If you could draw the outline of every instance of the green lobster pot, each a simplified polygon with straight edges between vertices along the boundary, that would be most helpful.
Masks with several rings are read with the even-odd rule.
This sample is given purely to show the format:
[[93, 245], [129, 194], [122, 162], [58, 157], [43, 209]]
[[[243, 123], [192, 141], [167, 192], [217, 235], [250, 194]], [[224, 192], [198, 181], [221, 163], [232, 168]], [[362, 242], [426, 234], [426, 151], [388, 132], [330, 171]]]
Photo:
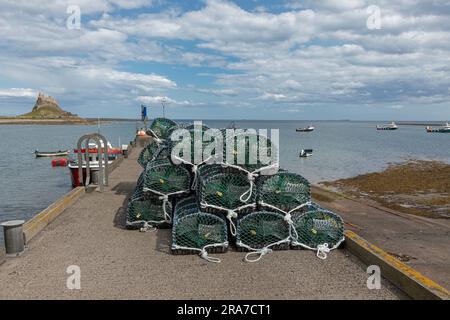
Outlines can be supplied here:
[[311, 201], [310, 190], [310, 184], [303, 176], [285, 171], [281, 171], [272, 176], [260, 176], [257, 181], [258, 198], [257, 201], [260, 210], [268, 209], [273, 210], [276, 208], [284, 212], [288, 212], [298, 207]]
[[170, 196], [181, 195], [190, 191], [190, 186], [191, 178], [190, 173], [185, 167], [173, 165], [168, 159], [158, 159], [148, 163], [145, 170], [143, 190], [145, 192], [151, 192], [157, 195], [165, 196]]
[[181, 200], [175, 206], [172, 233], [172, 243], [171, 250], [173, 254], [196, 254], [203, 249], [211, 253], [221, 253], [226, 252], [228, 247], [227, 232], [227, 225], [224, 218], [213, 214], [202, 212], [198, 206], [196, 196], [192, 196]]
[[175, 121], [165, 118], [155, 118], [149, 128], [150, 130], [151, 136], [156, 135], [156, 138], [158, 138], [162, 140], [168, 140], [170, 137], [171, 132], [178, 127], [177, 123]]
[[135, 229], [142, 228], [146, 224], [154, 226], [162, 226], [167, 223], [164, 211], [163, 206], [167, 206], [165, 207], [166, 212], [172, 212], [172, 206], [170, 202], [164, 203], [160, 198], [156, 196], [144, 197], [139, 198], [135, 199], [129, 202], [127, 209], [127, 220], [126, 224], [128, 229]]
[[294, 248], [318, 249], [319, 244], [320, 245], [328, 244], [328, 248], [333, 249], [337, 248], [344, 239], [344, 224], [342, 218], [336, 214], [317, 205], [313, 204], [293, 213], [292, 218], [293, 223], [298, 235], [298, 239], [292, 241], [291, 246]]
[[[268, 138], [255, 132], [235, 131], [235, 135], [231, 135], [227, 129], [222, 129], [223, 138], [224, 144], [223, 149], [224, 163], [238, 166], [249, 172], [253, 172], [279, 163], [278, 154], [278, 146], [275, 144]], [[269, 170], [270, 174], [276, 173], [279, 168]]]
[[[206, 126], [197, 127], [193, 125], [190, 125], [185, 128], [181, 127], [179, 129], [184, 130], [183, 134], [178, 137], [178, 140], [171, 140], [167, 142], [168, 147], [169, 151], [169, 155], [172, 162], [178, 164], [182, 163], [190, 165], [200, 165], [204, 161], [209, 160], [203, 158], [204, 151], [207, 146], [211, 144], [211, 141], [203, 141], [203, 136], [206, 130], [210, 129]], [[178, 146], [182, 143], [186, 135], [190, 136], [189, 144], [181, 148], [182, 144], [175, 152], [174, 148]], [[172, 152], [176, 158], [172, 158]], [[195, 139], [200, 140], [197, 144]], [[188, 149], [189, 153], [185, 154]], [[214, 156], [215, 152], [211, 155]], [[212, 160], [213, 157], [209, 158]]]
[[256, 250], [269, 247], [274, 250], [284, 250], [289, 249], [290, 235], [290, 227], [284, 219], [284, 215], [278, 212], [258, 211], [246, 215], [238, 220], [237, 229], [236, 244], [238, 251], [243, 251]]
[[167, 157], [171, 154], [170, 153], [166, 145], [162, 144], [159, 144], [154, 141], [150, 142], [145, 148], [143, 148], [137, 160], [140, 165], [144, 168], [146, 168], [147, 164], [151, 161], [155, 160], [169, 158]]
[[157, 196], [147, 194], [143, 192], [144, 176], [144, 171], [138, 179], [137, 184], [127, 206], [127, 214], [126, 227], [130, 229], [135, 229], [144, 227], [145, 225], [160, 226], [164, 225], [166, 222], [165, 212], [172, 212], [172, 206], [170, 202], [166, 202], [166, 203]]
[[202, 208], [211, 213], [225, 213], [229, 210], [235, 210], [242, 214], [254, 211], [256, 204], [256, 190], [251, 185], [246, 173], [238, 169], [228, 168], [218, 164], [204, 165], [199, 168], [197, 188], [197, 194]]

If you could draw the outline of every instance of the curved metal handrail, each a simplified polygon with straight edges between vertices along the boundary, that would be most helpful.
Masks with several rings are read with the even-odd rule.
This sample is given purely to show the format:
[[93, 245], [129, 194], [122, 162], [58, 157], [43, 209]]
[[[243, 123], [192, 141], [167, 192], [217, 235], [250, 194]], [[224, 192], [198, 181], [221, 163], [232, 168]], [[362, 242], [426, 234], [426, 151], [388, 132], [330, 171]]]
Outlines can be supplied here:
[[[104, 185], [108, 186], [108, 176], [109, 172], [108, 161], [108, 142], [106, 138], [102, 135], [97, 133], [87, 134], [80, 137], [77, 143], [78, 157], [79, 182], [83, 185], [83, 170], [82, 163], [83, 165], [82, 152], [82, 145], [85, 141], [85, 151], [86, 173], [86, 180], [84, 184], [87, 187], [90, 183], [90, 172], [89, 149], [89, 144], [90, 140], [94, 140], [97, 144], [97, 150], [99, 162], [99, 185], [101, 193], [104, 189]], [[103, 144], [103, 155], [102, 152], [102, 142]]]

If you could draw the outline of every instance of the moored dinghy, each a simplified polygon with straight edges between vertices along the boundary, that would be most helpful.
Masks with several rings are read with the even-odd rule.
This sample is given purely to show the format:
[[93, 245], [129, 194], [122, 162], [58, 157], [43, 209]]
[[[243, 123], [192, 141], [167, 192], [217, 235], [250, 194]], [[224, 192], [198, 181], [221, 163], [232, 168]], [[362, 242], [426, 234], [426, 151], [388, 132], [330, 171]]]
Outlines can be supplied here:
[[313, 150], [314, 149], [302, 149], [299, 154], [299, 157], [308, 157], [312, 156]]
[[66, 156], [69, 154], [69, 150], [50, 151], [40, 151], [36, 150], [34, 153], [36, 157], [57, 157]]

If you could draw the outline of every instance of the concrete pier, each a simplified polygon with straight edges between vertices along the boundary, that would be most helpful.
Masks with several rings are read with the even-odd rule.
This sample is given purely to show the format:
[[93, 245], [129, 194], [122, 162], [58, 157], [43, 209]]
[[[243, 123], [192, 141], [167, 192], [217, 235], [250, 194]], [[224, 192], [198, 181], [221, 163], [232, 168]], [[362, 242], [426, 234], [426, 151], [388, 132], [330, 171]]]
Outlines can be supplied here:
[[[52, 298], [57, 299], [255, 299], [401, 299], [407, 297], [389, 282], [383, 279], [381, 289], [368, 290], [366, 266], [345, 249], [339, 249], [331, 252], [326, 260], [317, 259], [314, 251], [300, 250], [277, 251], [265, 256], [257, 263], [243, 263], [244, 254], [230, 249], [228, 253], [214, 255], [222, 259], [220, 264], [209, 263], [195, 255], [179, 256], [171, 255], [169, 250], [171, 238], [170, 229], [144, 233], [124, 229], [127, 201], [142, 169], [136, 162], [141, 148], [137, 147], [111, 174], [109, 184], [103, 193], [97, 192], [85, 193], [28, 242], [28, 249], [20, 258], [8, 259], [0, 268], [0, 299]], [[81, 289], [67, 289], [67, 280], [70, 275], [66, 271], [69, 266], [79, 266]]]
[[313, 198], [323, 206], [340, 214], [346, 223], [345, 228], [355, 232], [369, 241], [382, 247], [385, 251], [398, 258], [406, 264], [448, 289], [450, 288], [450, 251], [448, 247], [450, 243], [450, 219], [432, 219], [399, 212], [381, 206], [373, 201], [356, 199], [318, 187], [313, 187]]

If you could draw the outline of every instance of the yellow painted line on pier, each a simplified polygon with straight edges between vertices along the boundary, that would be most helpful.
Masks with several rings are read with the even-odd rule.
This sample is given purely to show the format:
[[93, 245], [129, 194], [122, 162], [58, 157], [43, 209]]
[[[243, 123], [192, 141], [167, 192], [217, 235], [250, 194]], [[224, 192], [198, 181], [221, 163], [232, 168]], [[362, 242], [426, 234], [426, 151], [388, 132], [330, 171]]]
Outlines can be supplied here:
[[407, 294], [414, 299], [441, 299], [446, 300], [450, 299], [450, 292], [445, 288], [435, 282], [378, 247], [370, 243], [350, 230], [345, 230], [346, 242], [346, 246], [349, 252], [353, 254], [367, 264], [379, 265], [381, 271], [381, 275]]

